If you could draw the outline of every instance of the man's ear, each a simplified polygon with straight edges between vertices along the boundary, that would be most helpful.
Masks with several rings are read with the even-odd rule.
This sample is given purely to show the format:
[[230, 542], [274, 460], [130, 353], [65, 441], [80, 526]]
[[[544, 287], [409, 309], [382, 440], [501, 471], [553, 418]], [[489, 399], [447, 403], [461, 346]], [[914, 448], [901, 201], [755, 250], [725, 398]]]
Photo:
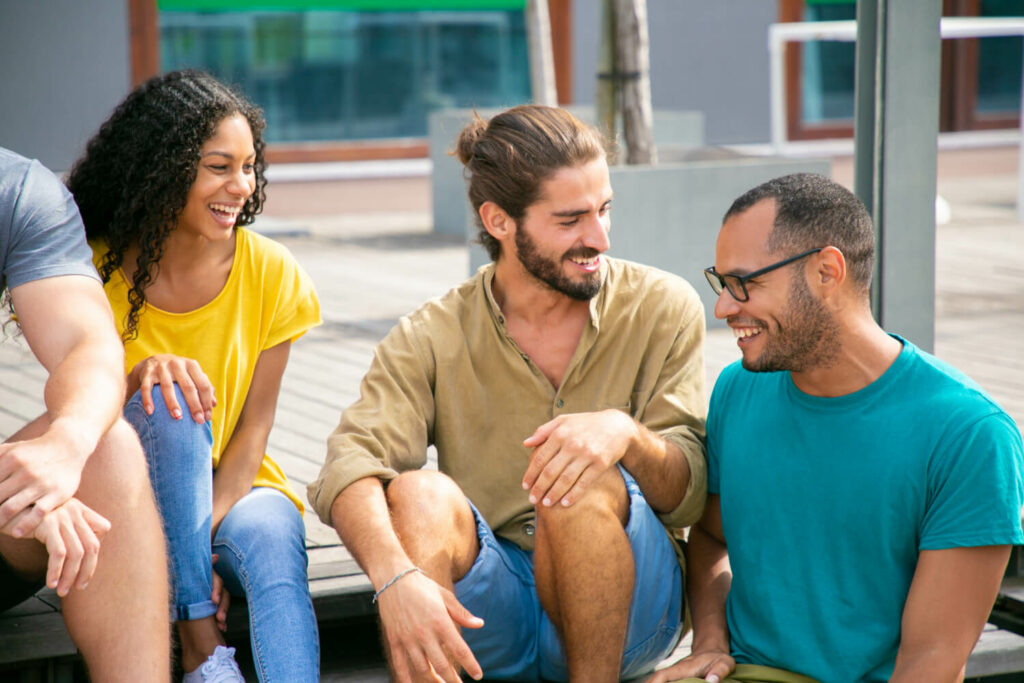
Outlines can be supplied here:
[[828, 296], [840, 288], [847, 278], [847, 266], [845, 257], [839, 249], [833, 246], [826, 246], [817, 254], [815, 276], [815, 283], [820, 289], [823, 296]]
[[511, 236], [514, 226], [514, 222], [511, 218], [502, 208], [492, 201], [486, 201], [479, 207], [479, 213], [484, 228], [490, 235], [501, 242]]

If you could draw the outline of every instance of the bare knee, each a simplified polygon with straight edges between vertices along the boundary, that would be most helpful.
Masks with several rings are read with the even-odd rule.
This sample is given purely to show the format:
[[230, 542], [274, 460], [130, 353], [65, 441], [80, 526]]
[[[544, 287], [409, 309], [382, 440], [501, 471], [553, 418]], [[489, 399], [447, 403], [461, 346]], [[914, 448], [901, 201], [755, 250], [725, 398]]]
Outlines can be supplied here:
[[625, 527], [628, 521], [629, 507], [629, 499], [624, 480], [618, 468], [609, 469], [591, 484], [580, 499], [570, 506], [554, 505], [550, 506], [538, 505], [536, 511], [538, 530], [540, 534], [556, 533], [563, 530], [575, 530], [578, 524], [585, 524], [591, 527], [604, 524]]
[[83, 469], [79, 497], [87, 504], [100, 510], [108, 506], [108, 501], [132, 505], [152, 497], [145, 458], [135, 430], [120, 417], [102, 438]]
[[448, 476], [439, 472], [426, 470], [404, 472], [387, 484], [386, 495], [390, 509], [395, 516], [410, 512], [415, 518], [429, 524], [446, 524], [457, 518], [472, 519], [472, 512], [460, 487]]
[[454, 480], [438, 471], [418, 470], [403, 473], [389, 483], [385, 490], [395, 530], [407, 551], [426, 545], [440, 545], [451, 562], [455, 580], [465, 574], [472, 564], [478, 551], [478, 542], [475, 517], [464, 493]]

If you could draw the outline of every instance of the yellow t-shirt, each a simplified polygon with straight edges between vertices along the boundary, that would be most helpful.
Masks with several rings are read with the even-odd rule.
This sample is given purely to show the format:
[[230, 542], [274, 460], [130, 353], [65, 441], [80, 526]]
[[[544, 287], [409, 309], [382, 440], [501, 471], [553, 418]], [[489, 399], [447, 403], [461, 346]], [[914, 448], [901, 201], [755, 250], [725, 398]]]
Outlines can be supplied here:
[[[321, 321], [319, 302], [312, 281], [283, 245], [243, 228], [237, 228], [234, 260], [226, 285], [214, 299], [198, 309], [185, 313], [170, 313], [147, 304], [138, 319], [138, 337], [126, 343], [126, 374], [140, 361], [155, 354], [168, 353], [196, 360], [213, 384], [217, 405], [213, 408], [212, 428], [213, 436], [212, 465], [215, 469], [233, 433], [245, 401], [258, 357], [261, 352], [287, 340], [293, 342]], [[279, 465], [265, 454], [253, 485], [272, 487], [287, 495], [302, 512], [302, 502], [290, 488]], [[121, 332], [130, 307], [127, 298], [128, 285], [120, 268], [104, 287]], [[98, 267], [108, 248], [103, 242], [93, 242], [94, 262]]]

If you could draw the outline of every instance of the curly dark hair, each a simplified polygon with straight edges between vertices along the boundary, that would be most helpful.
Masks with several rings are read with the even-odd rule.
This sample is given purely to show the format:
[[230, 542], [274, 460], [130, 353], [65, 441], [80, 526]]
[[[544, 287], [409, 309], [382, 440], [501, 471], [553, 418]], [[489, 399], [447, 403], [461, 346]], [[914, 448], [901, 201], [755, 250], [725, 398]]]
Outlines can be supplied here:
[[104, 284], [123, 263], [126, 250], [137, 242], [139, 254], [128, 294], [130, 309], [125, 319], [122, 339], [127, 342], [137, 336], [138, 317], [146, 302], [145, 289], [152, 282], [166, 242], [186, 204], [188, 193], [196, 178], [201, 146], [212, 137], [221, 120], [238, 113], [248, 121], [253, 137], [256, 156], [254, 166], [256, 186], [237, 219], [236, 226], [250, 224], [261, 211], [265, 198], [265, 144], [263, 138], [265, 123], [262, 111], [242, 96], [203, 71], [181, 70], [154, 77], [134, 89], [115, 109], [87, 145], [85, 154], [74, 163], [66, 183], [79, 207], [89, 240], [102, 239], [109, 250], [98, 267]]

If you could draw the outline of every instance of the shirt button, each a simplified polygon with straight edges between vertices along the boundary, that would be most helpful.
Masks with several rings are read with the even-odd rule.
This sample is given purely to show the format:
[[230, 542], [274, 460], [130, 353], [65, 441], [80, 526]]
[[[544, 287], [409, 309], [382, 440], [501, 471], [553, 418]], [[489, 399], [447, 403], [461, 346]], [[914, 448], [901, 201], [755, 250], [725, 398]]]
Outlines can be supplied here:
[[498, 317], [499, 323], [504, 324], [505, 322], [503, 315]]
[[535, 533], [535, 528], [534, 524], [528, 522], [523, 525], [523, 531], [525, 535], [529, 536], [533, 536]]
[[564, 400], [560, 398], [556, 400], [556, 407], [561, 409], [564, 405]]

